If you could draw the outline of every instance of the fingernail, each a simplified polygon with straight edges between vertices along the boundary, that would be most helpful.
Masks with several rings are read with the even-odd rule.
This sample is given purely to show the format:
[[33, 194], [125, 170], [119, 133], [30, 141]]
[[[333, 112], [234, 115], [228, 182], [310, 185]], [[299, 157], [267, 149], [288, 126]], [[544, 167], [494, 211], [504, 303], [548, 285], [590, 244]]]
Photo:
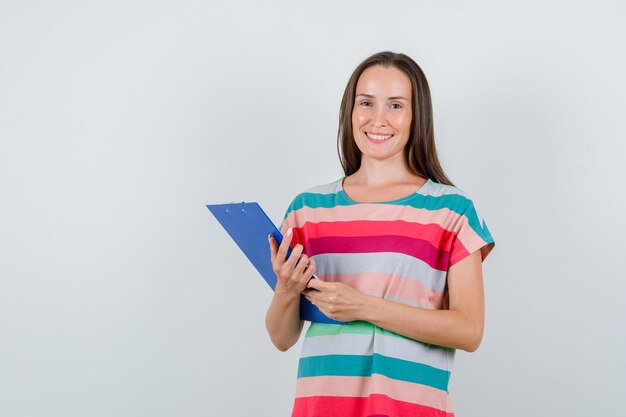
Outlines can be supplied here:
[[292, 228], [290, 227], [287, 232], [287, 235], [291, 235], [292, 233]]

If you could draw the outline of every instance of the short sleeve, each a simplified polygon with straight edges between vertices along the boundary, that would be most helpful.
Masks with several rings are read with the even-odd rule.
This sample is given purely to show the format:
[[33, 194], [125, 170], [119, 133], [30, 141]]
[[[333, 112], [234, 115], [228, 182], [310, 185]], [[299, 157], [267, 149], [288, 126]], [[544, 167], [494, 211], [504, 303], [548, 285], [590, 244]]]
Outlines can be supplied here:
[[454, 235], [451, 246], [449, 266], [451, 266], [473, 253], [477, 250], [481, 250], [481, 260], [484, 261], [494, 247], [495, 242], [484, 220], [478, 212], [472, 200], [468, 199], [463, 210], [462, 209], [454, 230]]

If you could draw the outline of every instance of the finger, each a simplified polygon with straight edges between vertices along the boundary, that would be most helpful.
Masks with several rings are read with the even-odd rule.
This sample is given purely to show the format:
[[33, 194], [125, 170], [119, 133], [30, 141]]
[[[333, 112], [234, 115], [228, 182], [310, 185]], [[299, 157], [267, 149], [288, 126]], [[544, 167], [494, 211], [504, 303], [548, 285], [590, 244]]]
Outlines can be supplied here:
[[317, 299], [317, 298], [320, 293], [319, 291], [311, 289], [305, 289], [302, 293], [306, 298], [310, 300]]
[[289, 228], [284, 236], [282, 241], [278, 249], [277, 255], [277, 259], [278, 259], [282, 262], [284, 262], [286, 258], [287, 252], [291, 242], [293, 234], [292, 228]]
[[312, 298], [308, 300], [323, 313], [326, 315], [328, 315], [327, 308], [328, 310], [328, 305], [323, 301], [318, 299], [314, 299]]
[[303, 294], [307, 300], [309, 300], [312, 304], [317, 305], [315, 304], [321, 301], [315, 293], [317, 291], [311, 290], [306, 290]]
[[[309, 259], [307, 255], [305, 254], [301, 254], [294, 268], [294, 272], [295, 272], [300, 275], [301, 274], [305, 273], [305, 269], [306, 271], [308, 264], [309, 266]], [[292, 256], [293, 254], [295, 252], [292, 252]]]
[[309, 259], [309, 262], [305, 268], [303, 272], [303, 280], [304, 286], [305, 288], [309, 285], [308, 284], [311, 279], [316, 278], [314, 274], [316, 266], [312, 259]]
[[314, 260], [310, 258], [309, 259], [307, 271], [307, 275], [308, 274], [312, 275], [309, 278], [309, 279], [312, 277], [318, 278], [314, 275], [314, 273], [316, 270], [316, 265]]
[[320, 291], [322, 291], [330, 286], [330, 284], [323, 281], [319, 279], [311, 279], [308, 284], [306, 288], [311, 288]]
[[305, 290], [309, 280], [311, 279], [312, 271], [314, 267], [311, 261], [306, 254], [302, 254], [299, 261], [294, 270], [294, 279], [297, 280], [301, 291]]
[[295, 269], [296, 265], [300, 258], [303, 251], [303, 245], [302, 245], [298, 243], [292, 249], [291, 253], [289, 257], [285, 263], [291, 269]]

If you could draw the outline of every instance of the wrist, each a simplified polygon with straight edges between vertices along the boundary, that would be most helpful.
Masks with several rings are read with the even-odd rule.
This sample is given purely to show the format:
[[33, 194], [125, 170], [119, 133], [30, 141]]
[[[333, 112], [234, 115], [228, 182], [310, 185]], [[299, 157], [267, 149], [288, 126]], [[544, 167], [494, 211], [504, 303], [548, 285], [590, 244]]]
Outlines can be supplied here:
[[364, 295], [363, 301], [357, 315], [358, 315], [358, 320], [364, 321], [371, 322], [378, 316], [377, 312], [379, 308], [380, 301], [381, 299], [377, 297], [366, 295]]
[[275, 293], [275, 297], [278, 297], [286, 301], [292, 301], [300, 298], [300, 293], [296, 291], [288, 289], [288, 288], [283, 285], [279, 282], [277, 282], [274, 292]]

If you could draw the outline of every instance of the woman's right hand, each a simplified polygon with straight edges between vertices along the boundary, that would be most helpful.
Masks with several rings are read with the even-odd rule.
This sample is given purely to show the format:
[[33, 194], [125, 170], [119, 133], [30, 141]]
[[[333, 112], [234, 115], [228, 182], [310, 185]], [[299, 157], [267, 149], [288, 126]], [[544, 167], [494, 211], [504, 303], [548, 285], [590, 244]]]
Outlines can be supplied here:
[[289, 228], [279, 247], [276, 241], [272, 236], [268, 237], [269, 241], [272, 266], [277, 278], [276, 292], [285, 292], [295, 296], [300, 294], [305, 290], [310, 279], [315, 271], [315, 262], [305, 254], [302, 254], [303, 248], [302, 244], [296, 244], [292, 250], [288, 260], [286, 258], [288, 249], [293, 237], [293, 230]]

